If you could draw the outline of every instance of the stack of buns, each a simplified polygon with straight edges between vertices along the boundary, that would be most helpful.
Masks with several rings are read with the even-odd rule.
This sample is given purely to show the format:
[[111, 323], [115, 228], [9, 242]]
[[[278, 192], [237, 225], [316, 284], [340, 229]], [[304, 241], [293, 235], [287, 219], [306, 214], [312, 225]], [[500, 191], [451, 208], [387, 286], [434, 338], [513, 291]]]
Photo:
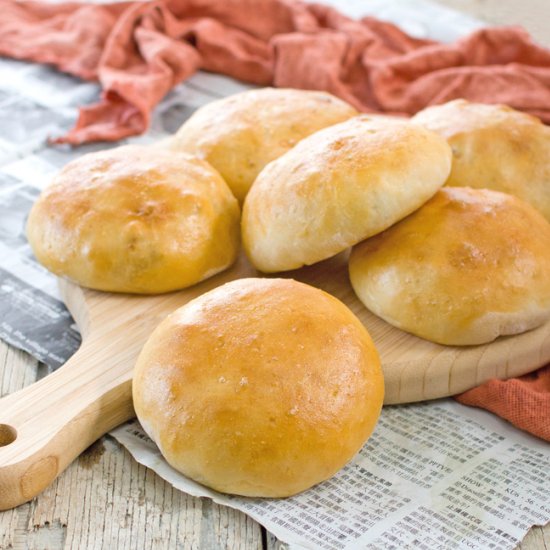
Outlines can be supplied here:
[[379, 119], [363, 115], [320, 131], [306, 138], [290, 151], [268, 165], [259, 175], [246, 198], [243, 209], [242, 226], [243, 244], [252, 263], [263, 272], [278, 272], [294, 269], [326, 259], [371, 236], [380, 232], [420, 207], [443, 185], [451, 170], [451, 151], [445, 140], [434, 133], [401, 120]]
[[369, 310], [398, 328], [437, 343], [451, 345], [475, 345], [489, 342], [502, 335], [514, 335], [539, 326], [550, 318], [550, 227], [548, 221], [550, 194], [550, 130], [536, 119], [503, 106], [481, 105], [459, 100], [418, 113], [412, 120], [362, 115], [312, 134], [269, 165], [258, 176], [244, 201], [242, 221], [243, 245], [253, 265], [263, 272], [287, 271], [318, 262], [353, 246], [350, 262], [350, 280], [359, 299]]
[[237, 199], [242, 202], [258, 175], [266, 165], [288, 151], [304, 138], [324, 128], [346, 120], [359, 114], [350, 105], [326, 92], [266, 88], [233, 95], [208, 104], [197, 111], [179, 130], [172, 141], [172, 149], [191, 153], [207, 161], [221, 174]]
[[[85, 156], [67, 166], [33, 206], [27, 230], [36, 257], [50, 270], [90, 288], [117, 292], [160, 293], [190, 286], [230, 266], [237, 258], [240, 238], [252, 266], [265, 273], [284, 272], [319, 262], [352, 248], [349, 263], [350, 282], [359, 299], [371, 311], [395, 327], [444, 345], [477, 345], [534, 328], [550, 319], [550, 133], [538, 120], [503, 106], [474, 105], [461, 100], [426, 109], [411, 119], [359, 114], [344, 102], [322, 92], [265, 89], [242, 93], [203, 107], [168, 142], [152, 148], [129, 146]], [[383, 399], [383, 382], [377, 352], [365, 328], [344, 304], [321, 291], [289, 279], [254, 278], [235, 281], [203, 295], [169, 316], [150, 337], [138, 360], [134, 383], [135, 412], [170, 464], [192, 478], [218, 490], [250, 496], [287, 496], [303, 490], [334, 474], [357, 452], [374, 428]]]

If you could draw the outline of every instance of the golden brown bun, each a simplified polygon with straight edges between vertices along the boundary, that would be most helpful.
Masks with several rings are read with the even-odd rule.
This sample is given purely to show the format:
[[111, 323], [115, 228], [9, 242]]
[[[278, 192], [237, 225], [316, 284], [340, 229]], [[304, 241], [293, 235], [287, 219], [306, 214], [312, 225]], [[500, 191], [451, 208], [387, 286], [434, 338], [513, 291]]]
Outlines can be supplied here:
[[522, 199], [541, 211], [550, 222], [550, 128], [544, 125], [539, 119], [503, 105], [490, 105], [471, 103], [464, 100], [456, 100], [446, 104], [428, 108], [418, 113], [412, 120], [438, 133], [447, 139], [453, 150], [453, 159], [452, 170], [446, 185], [491, 189], [512, 194]]
[[176, 135], [173, 148], [190, 152], [205, 159], [220, 172], [237, 198], [242, 202], [253, 182], [264, 166], [287, 151], [303, 138], [321, 129], [348, 119], [358, 113], [354, 108], [326, 92], [289, 89], [267, 88], [243, 92], [208, 104], [197, 111], [181, 128]]
[[260, 271], [271, 272], [290, 270], [326, 259], [383, 230], [421, 206], [443, 185], [450, 171], [451, 151], [443, 139], [434, 133], [400, 119], [373, 117], [364, 115], [320, 131], [305, 139], [283, 156], [269, 164], [258, 177], [244, 202], [242, 223], [243, 243], [251, 261]]
[[45, 267], [84, 286], [105, 291], [140, 293], [160, 293], [189, 286], [226, 268], [236, 259], [239, 243], [239, 206], [221, 176], [205, 162], [190, 156], [136, 146], [126, 146], [86, 155], [70, 163], [57, 175], [32, 208], [27, 227], [28, 239], [37, 258]]
[[218, 491], [248, 496], [285, 497], [302, 491], [330, 477], [349, 461], [362, 446], [375, 426], [383, 402], [383, 378], [377, 352], [365, 328], [344, 304], [325, 292], [293, 280], [252, 278], [238, 280], [214, 289], [177, 310], [162, 322], [145, 345], [136, 365], [133, 382], [134, 405], [138, 418], [170, 464], [185, 475]]
[[469, 345], [489, 342], [500, 336], [520, 333], [540, 325], [550, 317], [550, 224], [534, 208], [513, 196], [494, 191], [465, 188], [443, 188], [423, 207], [386, 231], [354, 247], [350, 258], [349, 269], [353, 288], [366, 307], [392, 325], [432, 341], [449, 345]]

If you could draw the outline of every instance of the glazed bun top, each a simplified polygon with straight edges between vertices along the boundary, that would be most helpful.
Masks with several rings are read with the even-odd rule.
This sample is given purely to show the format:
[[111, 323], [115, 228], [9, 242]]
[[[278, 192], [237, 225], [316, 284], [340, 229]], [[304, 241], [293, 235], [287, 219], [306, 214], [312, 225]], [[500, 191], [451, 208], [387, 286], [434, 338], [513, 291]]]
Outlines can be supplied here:
[[140, 146], [125, 146], [101, 152], [87, 154], [68, 164], [44, 191], [31, 210], [27, 226], [29, 242], [38, 260], [51, 271], [90, 288], [107, 291], [137, 293], [161, 293], [189, 286], [226, 268], [236, 259], [239, 245], [239, 206], [221, 176], [205, 162], [189, 156]]
[[396, 327], [437, 343], [452, 345], [471, 345], [489, 342], [501, 335], [517, 334], [543, 324], [550, 316], [550, 224], [534, 208], [513, 196], [490, 190], [445, 187], [420, 209], [384, 232], [354, 247], [350, 259], [350, 278], [355, 292], [368, 309]]
[[503, 105], [491, 105], [472, 103], [465, 100], [456, 100], [445, 104], [427, 108], [413, 117], [412, 121], [436, 132], [447, 139], [453, 150], [453, 164], [447, 185], [491, 189], [515, 195], [535, 207], [550, 221], [550, 129], [536, 118]]
[[243, 92], [208, 104], [200, 109], [180, 128], [173, 141], [172, 148], [186, 151], [205, 159], [220, 172], [238, 200], [242, 202], [253, 182], [264, 166], [290, 149], [305, 137], [323, 128], [343, 121], [357, 114], [356, 110], [348, 104], [326, 92], [278, 88], [267, 88]]
[[154, 332], [144, 347], [136, 366], [133, 385], [134, 404], [139, 420], [172, 466], [189, 477], [219, 491], [249, 496], [282, 497], [298, 493], [331, 476], [353, 457], [370, 435], [379, 416], [383, 399], [383, 377], [377, 352], [365, 328], [347, 307], [334, 297], [316, 288], [288, 279], [252, 279], [237, 280], [219, 287], [190, 302], [165, 319]]
[[242, 220], [243, 244], [252, 263], [261, 271], [274, 272], [294, 269], [326, 259], [383, 230], [415, 210], [430, 198], [444, 183], [450, 173], [451, 151], [444, 139], [432, 132], [401, 119], [363, 115], [320, 131], [305, 139], [283, 156], [269, 164], [257, 178], [245, 201]]

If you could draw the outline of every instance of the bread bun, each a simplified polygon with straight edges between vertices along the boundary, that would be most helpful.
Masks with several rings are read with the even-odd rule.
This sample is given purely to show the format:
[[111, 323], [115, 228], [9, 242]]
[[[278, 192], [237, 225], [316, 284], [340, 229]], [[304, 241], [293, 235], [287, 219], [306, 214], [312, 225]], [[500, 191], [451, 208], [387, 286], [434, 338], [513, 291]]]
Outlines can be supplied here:
[[138, 418], [170, 464], [185, 475], [218, 491], [256, 497], [285, 497], [302, 491], [330, 477], [349, 461], [362, 446], [375, 426], [383, 402], [383, 378], [377, 352], [365, 328], [344, 304], [325, 292], [293, 280], [252, 278], [238, 280], [216, 288], [183, 306], [164, 320], [146, 343], [138, 359], [133, 380], [134, 405]]
[[464, 188], [443, 188], [423, 207], [386, 231], [354, 247], [350, 258], [349, 269], [352, 285], [357, 295], [367, 308], [394, 326], [434, 342], [451, 345], [471, 345], [489, 342], [501, 335], [517, 334], [541, 325], [550, 317], [550, 225], [538, 211], [515, 197], [495, 191]]
[[490, 105], [471, 103], [464, 100], [456, 100], [442, 105], [430, 107], [418, 113], [412, 120], [438, 133], [447, 139], [453, 150], [453, 161], [451, 173], [447, 182], [448, 186], [467, 186], [477, 188], [487, 188], [512, 194], [535, 206], [550, 222], [550, 129], [536, 118], [503, 105]]
[[300, 142], [297, 146], [269, 165], [259, 175], [245, 201], [242, 220], [243, 244], [252, 263], [261, 271], [272, 272], [291, 270], [326, 259], [383, 230], [421, 206], [443, 185], [450, 171], [451, 151], [443, 139], [434, 133], [400, 119], [373, 117], [363, 115], [320, 131]]
[[31, 210], [27, 227], [28, 239], [37, 258], [46, 268], [58, 275], [64, 276], [86, 287], [107, 291], [137, 293], [160, 293], [189, 286], [226, 268], [236, 259], [239, 243], [239, 206], [221, 176], [205, 162], [189, 156], [136, 146], [125, 146], [118, 148], [86, 155], [70, 163], [59, 173], [41, 195]]
[[321, 129], [355, 116], [357, 112], [353, 107], [326, 92], [285, 89], [266, 88], [244, 92], [208, 104], [197, 111], [179, 130], [173, 143], [173, 148], [190, 152], [205, 159], [220, 172], [239, 201], [243, 200], [255, 179], [264, 166], [284, 153], [305, 137]]

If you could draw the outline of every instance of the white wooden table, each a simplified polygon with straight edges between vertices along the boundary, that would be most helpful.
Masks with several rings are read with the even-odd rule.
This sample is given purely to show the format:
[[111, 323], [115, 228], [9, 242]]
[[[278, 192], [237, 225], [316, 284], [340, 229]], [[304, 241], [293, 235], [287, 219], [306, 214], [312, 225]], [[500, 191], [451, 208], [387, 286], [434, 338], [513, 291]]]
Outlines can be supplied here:
[[[193, 498], [174, 489], [151, 471], [136, 463], [127, 452], [111, 438], [104, 437], [86, 451], [38, 498], [13, 510], [0, 513], [0, 549], [37, 550], [80, 549], [138, 550], [189, 549], [273, 550], [285, 547], [257, 523], [240, 512], [217, 505], [206, 499]], [[437, 0], [443, 4], [470, 13], [493, 24], [521, 23], [531, 31], [538, 41], [550, 46], [550, 0]], [[0, 341], [0, 396], [10, 393], [27, 385], [47, 374], [45, 367], [27, 355], [11, 348]], [[523, 550], [550, 550], [550, 524], [545, 527], [532, 529], [519, 547]]]

